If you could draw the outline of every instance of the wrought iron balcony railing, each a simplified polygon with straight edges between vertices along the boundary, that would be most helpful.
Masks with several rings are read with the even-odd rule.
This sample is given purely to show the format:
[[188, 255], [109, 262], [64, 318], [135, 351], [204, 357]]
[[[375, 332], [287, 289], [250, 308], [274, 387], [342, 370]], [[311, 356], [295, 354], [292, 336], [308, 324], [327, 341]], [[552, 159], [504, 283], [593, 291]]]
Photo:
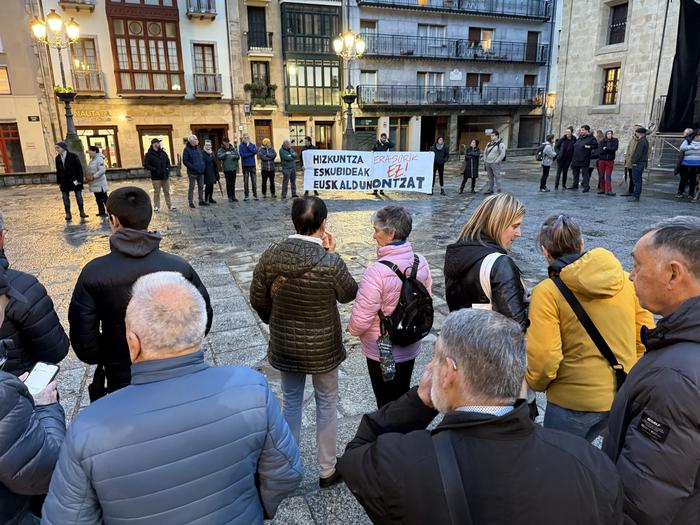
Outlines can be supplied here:
[[215, 0], [187, 0], [187, 15], [189, 19], [195, 18], [203, 20], [212, 20], [217, 16], [216, 4]]
[[539, 106], [543, 104], [545, 92], [544, 88], [534, 87], [493, 87], [489, 86], [475, 87], [445, 87], [386, 85], [375, 86], [361, 85], [357, 89], [359, 107], [363, 108], [375, 106], [385, 107], [418, 106], [528, 106]]
[[222, 79], [221, 74], [215, 73], [195, 73], [193, 76], [195, 95], [221, 95], [222, 91]]
[[549, 45], [538, 45], [519, 42], [489, 41], [472, 41], [464, 39], [378, 34], [367, 33], [361, 35], [366, 44], [365, 57], [390, 57], [465, 60], [492, 62], [509, 62], [546, 63], [548, 59]]
[[286, 34], [283, 41], [285, 54], [326, 54], [335, 55], [332, 46], [333, 37], [329, 36], [303, 35]]
[[73, 70], [71, 71], [73, 82], [73, 86], [77, 92], [81, 94], [104, 95], [105, 90], [102, 71], [98, 70]]
[[257, 31], [249, 31], [244, 33], [245, 41], [245, 47], [249, 54], [270, 54], [273, 50], [273, 32]]
[[422, 6], [418, 0], [358, 0], [358, 5], [372, 6], [405, 9], [454, 12], [478, 16], [493, 16], [515, 18], [539, 19], [546, 20], [551, 16], [552, 0], [429, 0]]

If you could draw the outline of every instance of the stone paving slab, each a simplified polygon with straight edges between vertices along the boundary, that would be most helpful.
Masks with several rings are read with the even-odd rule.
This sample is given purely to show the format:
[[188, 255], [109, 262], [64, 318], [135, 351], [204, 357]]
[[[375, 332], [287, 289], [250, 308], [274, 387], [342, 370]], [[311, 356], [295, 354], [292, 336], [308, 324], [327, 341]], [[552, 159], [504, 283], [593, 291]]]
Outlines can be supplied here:
[[[248, 296], [253, 269], [263, 249], [293, 231], [289, 213], [291, 202], [271, 199], [230, 204], [226, 202], [193, 211], [186, 207], [186, 180], [175, 178], [171, 185], [178, 211], [155, 214], [151, 227], [164, 234], [162, 249], [177, 253], [190, 260], [208, 289], [215, 315], [212, 330], [207, 339], [207, 361], [216, 365], [239, 364], [255, 368], [266, 375], [275, 394], [280, 397], [280, 376], [266, 361], [268, 329], [249, 307]], [[648, 185], [640, 203], [629, 203], [623, 199], [571, 192], [538, 193], [539, 169], [533, 162], [508, 161], [504, 175], [504, 189], [518, 195], [528, 210], [523, 226], [523, 236], [514, 246], [513, 255], [530, 287], [546, 276], [546, 264], [535, 243], [536, 232], [545, 217], [552, 213], [569, 212], [580, 222], [587, 247], [601, 246], [613, 250], [628, 270], [631, 265], [630, 250], [642, 231], [653, 222], [677, 214], [698, 214], [699, 205], [673, 199], [676, 179], [669, 175], [654, 176], [652, 185]], [[459, 182], [455, 163], [446, 168], [446, 188], [449, 196], [391, 193], [380, 199], [369, 194], [322, 192], [329, 209], [329, 227], [338, 237], [338, 250], [357, 280], [377, 256], [369, 217], [380, 207], [388, 203], [404, 205], [414, 216], [414, 227], [410, 239], [416, 250], [425, 255], [431, 267], [436, 314], [433, 334], [427, 337], [413, 374], [414, 384], [431, 358], [436, 333], [447, 315], [444, 293], [443, 261], [446, 245], [453, 241], [483, 195], [457, 194]], [[0, 210], [5, 214], [8, 231], [7, 255], [13, 267], [36, 274], [52, 296], [61, 321], [67, 328], [67, 311], [74, 284], [83, 265], [94, 257], [108, 253], [109, 224], [93, 216], [85, 222], [64, 223], [60, 195], [53, 185], [0, 188]], [[318, 489], [315, 446], [313, 390], [308, 380], [305, 395], [301, 449], [305, 465], [305, 478], [298, 492], [283, 503], [273, 524], [364, 524], [370, 521], [344, 485], [323, 491]], [[339, 453], [353, 436], [362, 414], [375, 408], [365, 361], [356, 338], [344, 334], [348, 357], [340, 368]], [[94, 368], [78, 361], [72, 351], [62, 364], [59, 389], [69, 420], [88, 404], [87, 389]], [[351, 305], [340, 305], [341, 322], [347, 323]], [[153, 192], [149, 181], [127, 182]], [[89, 214], [96, 212], [90, 195], [85, 194]], [[540, 395], [537, 402], [544, 409], [546, 399]], [[485, 178], [479, 180], [476, 188], [483, 188]], [[126, 184], [112, 184], [112, 189]]]

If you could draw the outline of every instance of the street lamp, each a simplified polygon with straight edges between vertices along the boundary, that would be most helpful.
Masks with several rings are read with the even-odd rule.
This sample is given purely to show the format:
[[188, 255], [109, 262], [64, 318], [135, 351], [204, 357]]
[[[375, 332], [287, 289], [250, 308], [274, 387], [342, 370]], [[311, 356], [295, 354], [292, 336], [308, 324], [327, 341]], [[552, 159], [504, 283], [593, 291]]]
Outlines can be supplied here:
[[349, 30], [333, 39], [333, 47], [336, 54], [344, 60], [346, 67], [348, 84], [341, 96], [343, 100], [348, 106], [346, 128], [343, 137], [343, 149], [348, 150], [354, 150], [354, 130], [352, 121], [353, 117], [352, 112], [352, 105], [357, 98], [356, 92], [350, 82], [349, 69], [349, 62], [362, 56], [367, 48], [363, 38]]
[[35, 40], [39, 43], [47, 46], [49, 50], [56, 49], [58, 53], [62, 85], [54, 89], [55, 94], [59, 100], [65, 104], [66, 115], [67, 133], [65, 140], [70, 150], [78, 155], [85, 168], [85, 160], [82, 149], [82, 144], [77, 134], [73, 118], [71, 103], [76, 97], [76, 93], [73, 88], [67, 85], [63, 59], [62, 50], [68, 48], [79, 40], [80, 32], [79, 24], [72, 18], [65, 23], [60, 15], [52, 8], [45, 21], [39, 18], [35, 18], [30, 22], [30, 27]]

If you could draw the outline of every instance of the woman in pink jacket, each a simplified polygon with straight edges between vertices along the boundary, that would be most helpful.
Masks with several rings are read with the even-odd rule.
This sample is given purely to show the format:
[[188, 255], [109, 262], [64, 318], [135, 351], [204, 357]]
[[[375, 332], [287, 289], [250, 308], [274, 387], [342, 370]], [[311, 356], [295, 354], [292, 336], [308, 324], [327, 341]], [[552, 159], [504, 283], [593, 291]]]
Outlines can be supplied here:
[[[394, 346], [392, 350], [396, 365], [396, 372], [393, 380], [384, 382], [379, 362], [379, 352], [377, 341], [380, 335], [380, 322], [378, 314], [380, 310], [388, 316], [393, 312], [399, 301], [402, 282], [390, 268], [378, 262], [380, 260], [390, 261], [403, 271], [411, 268], [414, 261], [414, 253], [411, 244], [406, 240], [412, 229], [412, 217], [402, 206], [386, 206], [373, 215], [372, 220], [374, 231], [373, 237], [378, 245], [377, 251], [378, 261], [370, 265], [364, 272], [352, 310], [348, 330], [353, 336], [359, 336], [363, 353], [366, 357], [370, 377], [378, 408], [398, 398], [409, 390], [415, 359], [421, 349], [421, 341], [405, 347]], [[417, 279], [432, 293], [432, 279], [426, 258], [419, 254], [419, 263]]]

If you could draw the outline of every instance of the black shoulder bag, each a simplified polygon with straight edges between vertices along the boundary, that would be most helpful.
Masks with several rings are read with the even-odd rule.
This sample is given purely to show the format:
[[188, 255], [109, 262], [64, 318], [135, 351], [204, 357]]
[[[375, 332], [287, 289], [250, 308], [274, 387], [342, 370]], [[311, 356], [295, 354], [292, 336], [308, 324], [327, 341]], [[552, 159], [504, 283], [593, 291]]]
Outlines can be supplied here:
[[551, 278], [570, 306], [584, 328], [600, 352], [610, 365], [615, 373], [617, 391], [621, 388], [627, 376], [624, 366], [618, 362], [613, 352], [574, 294], [563, 282], [558, 275]]
[[448, 512], [450, 516], [450, 521], [451, 525], [472, 525], [472, 521], [468, 504], [455, 452], [450, 439], [450, 431], [442, 431], [431, 437], [438, 461], [438, 466], [446, 499]]

